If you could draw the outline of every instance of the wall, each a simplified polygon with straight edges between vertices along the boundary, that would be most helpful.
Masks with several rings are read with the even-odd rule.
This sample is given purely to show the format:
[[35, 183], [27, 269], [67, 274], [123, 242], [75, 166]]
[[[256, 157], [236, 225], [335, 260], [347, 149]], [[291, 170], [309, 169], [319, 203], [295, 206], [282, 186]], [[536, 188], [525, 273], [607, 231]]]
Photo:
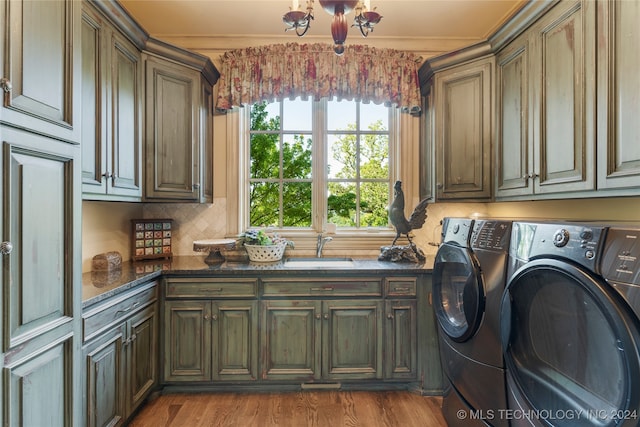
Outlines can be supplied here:
[[616, 221], [640, 221], [640, 197], [620, 197], [616, 198], [601, 198], [583, 199], [512, 202], [500, 202], [487, 204], [487, 213], [493, 217], [541, 218], [557, 218], [562, 219]]
[[82, 272], [91, 271], [92, 257], [98, 254], [110, 251], [119, 251], [124, 260], [129, 260], [131, 256], [131, 219], [143, 218], [143, 204], [131, 203], [83, 201], [82, 206]]

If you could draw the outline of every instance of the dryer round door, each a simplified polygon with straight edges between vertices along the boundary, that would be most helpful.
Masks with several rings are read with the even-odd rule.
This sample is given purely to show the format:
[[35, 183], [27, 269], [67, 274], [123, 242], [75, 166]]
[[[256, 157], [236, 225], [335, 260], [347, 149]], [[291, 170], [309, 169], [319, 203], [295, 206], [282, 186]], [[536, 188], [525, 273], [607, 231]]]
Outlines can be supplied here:
[[465, 342], [475, 334], [481, 323], [484, 311], [485, 296], [484, 289], [476, 262], [468, 249], [449, 244], [443, 244], [436, 254], [433, 271], [433, 302], [439, 325], [447, 336], [456, 342]]
[[518, 405], [544, 418], [540, 420], [546, 426], [636, 426], [640, 418], [640, 388], [635, 383], [640, 376], [639, 344], [640, 334], [638, 327], [625, 303], [603, 280], [575, 265], [555, 259], [539, 259], [526, 264], [513, 275], [506, 287], [501, 306], [501, 336], [506, 368], [516, 387], [514, 395], [524, 396]]

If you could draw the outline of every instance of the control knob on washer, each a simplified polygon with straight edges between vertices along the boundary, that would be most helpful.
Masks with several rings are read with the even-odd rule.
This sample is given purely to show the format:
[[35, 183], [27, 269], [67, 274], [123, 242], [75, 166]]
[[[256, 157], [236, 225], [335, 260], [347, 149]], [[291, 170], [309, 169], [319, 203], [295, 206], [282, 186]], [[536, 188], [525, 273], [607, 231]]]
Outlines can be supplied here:
[[565, 229], [561, 229], [557, 231], [556, 231], [553, 237], [553, 242], [556, 247], [563, 247], [569, 242], [570, 236], [569, 231]]

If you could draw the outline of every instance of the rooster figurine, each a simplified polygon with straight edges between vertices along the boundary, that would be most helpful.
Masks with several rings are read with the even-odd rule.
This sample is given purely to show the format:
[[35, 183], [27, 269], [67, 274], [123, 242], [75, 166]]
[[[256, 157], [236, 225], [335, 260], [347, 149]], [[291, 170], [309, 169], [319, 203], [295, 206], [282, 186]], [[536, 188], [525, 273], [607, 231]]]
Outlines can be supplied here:
[[422, 228], [426, 219], [427, 215], [426, 211], [428, 199], [423, 199], [415, 208], [408, 220], [405, 217], [404, 209], [405, 205], [404, 194], [401, 187], [402, 183], [401, 181], [396, 181], [394, 188], [394, 199], [389, 208], [389, 217], [392, 224], [396, 230], [396, 236], [392, 243], [392, 247], [401, 235], [401, 234], [405, 234], [410, 244], [413, 245], [409, 234], [411, 230]]

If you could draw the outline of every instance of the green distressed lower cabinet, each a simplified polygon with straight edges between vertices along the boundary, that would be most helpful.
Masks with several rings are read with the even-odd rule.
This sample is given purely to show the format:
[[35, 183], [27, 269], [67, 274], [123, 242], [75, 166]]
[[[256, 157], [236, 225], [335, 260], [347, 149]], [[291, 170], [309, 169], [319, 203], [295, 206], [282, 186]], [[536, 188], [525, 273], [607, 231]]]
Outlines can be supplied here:
[[[86, 362], [86, 425], [91, 427], [119, 425], [123, 423], [140, 405], [158, 383], [157, 362], [159, 358], [158, 349], [158, 315], [156, 298], [157, 284], [142, 286], [142, 291], [135, 290], [114, 302], [104, 304], [104, 310], [90, 310], [85, 317], [85, 336], [92, 337], [84, 344], [83, 351]], [[92, 320], [115, 319], [116, 321], [94, 330], [98, 323]]]
[[257, 278], [172, 278], [166, 280], [164, 311], [164, 381], [170, 383], [214, 381], [256, 380], [258, 371], [258, 325]]
[[263, 301], [263, 317], [262, 340], [263, 346], [262, 379], [313, 381], [313, 380], [382, 379], [382, 301], [371, 300], [325, 301], [306, 301]]
[[[413, 389], [421, 389], [426, 363], [421, 363], [421, 353], [425, 353], [417, 338], [422, 315], [418, 316], [427, 304], [425, 276], [380, 277], [363, 274], [344, 277], [300, 277], [290, 274], [285, 276], [192, 278], [186, 277], [169, 277], [165, 279], [163, 306], [163, 383], [168, 386], [183, 386], [187, 384], [220, 383], [241, 385], [271, 383], [275, 386], [286, 385], [337, 383], [367, 384], [377, 388], [385, 381], [395, 387], [412, 384]], [[433, 363], [439, 370], [439, 359]]]
[[257, 301], [242, 300], [238, 301], [225, 301], [190, 300], [186, 301], [165, 301], [165, 343], [164, 378], [165, 382], [244, 380], [255, 380], [257, 376]]

